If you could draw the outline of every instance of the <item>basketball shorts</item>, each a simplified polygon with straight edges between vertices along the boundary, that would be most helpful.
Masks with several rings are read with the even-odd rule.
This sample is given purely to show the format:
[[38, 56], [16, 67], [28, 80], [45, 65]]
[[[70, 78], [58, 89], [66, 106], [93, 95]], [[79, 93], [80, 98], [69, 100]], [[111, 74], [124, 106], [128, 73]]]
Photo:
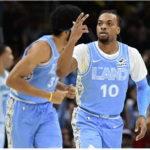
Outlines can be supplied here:
[[75, 108], [74, 109], [72, 117], [72, 122], [71, 122], [73, 130], [74, 138], [76, 146], [76, 148], [121, 148], [122, 136], [123, 127], [123, 123], [122, 119], [119, 115], [113, 116], [105, 116], [92, 114], [84, 110], [79, 107]]
[[31, 148], [32, 146], [35, 148], [62, 148], [62, 138], [60, 126], [58, 120], [57, 112], [56, 111], [52, 104], [48, 102], [47, 103], [37, 104], [31, 104], [19, 101], [14, 97], [9, 95], [6, 100], [4, 105], [5, 105], [4, 111], [5, 119], [6, 130], [8, 141], [8, 147], [11, 148]]

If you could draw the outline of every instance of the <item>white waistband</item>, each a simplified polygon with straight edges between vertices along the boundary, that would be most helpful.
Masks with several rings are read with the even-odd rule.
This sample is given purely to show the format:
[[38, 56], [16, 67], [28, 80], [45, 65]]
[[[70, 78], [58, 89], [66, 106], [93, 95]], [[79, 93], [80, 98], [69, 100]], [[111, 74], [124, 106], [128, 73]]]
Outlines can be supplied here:
[[26, 103], [33, 104], [37, 104], [34, 102], [26, 101], [18, 98], [14, 96], [11, 94], [9, 95], [19, 101]]
[[[106, 118], [105, 116], [107, 115], [99, 115], [101, 116], [94, 114], [93, 114], [89, 112], [88, 112], [83, 109], [79, 107], [78, 106], [79, 109], [93, 116], [100, 118]], [[120, 115], [114, 118], [107, 118], [108, 119], [116, 119], [120, 118]]]

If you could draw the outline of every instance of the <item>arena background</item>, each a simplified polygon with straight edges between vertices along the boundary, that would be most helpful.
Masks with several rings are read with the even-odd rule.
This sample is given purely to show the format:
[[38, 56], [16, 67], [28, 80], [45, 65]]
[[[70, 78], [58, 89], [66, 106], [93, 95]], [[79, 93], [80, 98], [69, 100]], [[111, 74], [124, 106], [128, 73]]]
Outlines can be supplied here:
[[[51, 28], [49, 24], [50, 14], [56, 7], [62, 4], [70, 4], [75, 5], [81, 8], [85, 14], [87, 13], [91, 14], [85, 23], [89, 29], [89, 34], [84, 34], [77, 44], [83, 43], [87, 43], [92, 41], [97, 40], [96, 31], [96, 27], [97, 21], [100, 11], [108, 9], [115, 9], [122, 18], [123, 22], [121, 26], [121, 34], [122, 42], [138, 49], [142, 56], [147, 67], [148, 71], [147, 79], [150, 84], [149, 76], [150, 70], [150, 2], [146, 1], [147, 2], [137, 1], [139, 2], [123, 1], [75, 1], [71, 2], [67, 1], [8, 1], [2, 2], [1, 0], [0, 5], [0, 41], [11, 47], [14, 57], [14, 65], [19, 61], [26, 47], [32, 42], [37, 39], [41, 36], [46, 34], [50, 34], [50, 28]], [[138, 116], [136, 89], [135, 83], [130, 79], [129, 82], [129, 88], [127, 92], [127, 95], [124, 109], [121, 115], [124, 121], [123, 140], [122, 147], [127, 148], [150, 148], [150, 114], [148, 110], [147, 117], [147, 132], [144, 138], [139, 141], [135, 141], [135, 136], [136, 136], [134, 132], [135, 122]], [[76, 105], [75, 100], [65, 99], [61, 105], [55, 105], [58, 112], [58, 115], [62, 131], [63, 139], [63, 148], [74, 148], [75, 146], [72, 133], [72, 129], [70, 124], [71, 120], [71, 116], [73, 109]], [[74, 87], [76, 78], [77, 70], [75, 70], [67, 77], [60, 80], [66, 84], [73, 83]]]

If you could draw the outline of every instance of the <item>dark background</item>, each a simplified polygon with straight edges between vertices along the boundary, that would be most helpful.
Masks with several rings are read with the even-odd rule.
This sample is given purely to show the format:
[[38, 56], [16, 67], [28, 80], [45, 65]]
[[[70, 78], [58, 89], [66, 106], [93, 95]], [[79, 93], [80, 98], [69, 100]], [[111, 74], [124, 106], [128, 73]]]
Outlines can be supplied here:
[[[96, 31], [96, 27], [97, 21], [99, 14], [102, 10], [111, 9], [115, 9], [122, 18], [123, 22], [121, 26], [121, 34], [122, 42], [130, 46], [137, 48], [141, 54], [148, 70], [150, 73], [150, 2], [146, 1], [147, 2], [137, 1], [139, 2], [131, 1], [75, 1], [71, 2], [67, 1], [6, 1], [4, 2], [0, 2], [0, 30], [3, 29], [3, 33], [4, 39], [0, 34], [0, 40], [3, 41], [3, 38], [5, 44], [11, 47], [14, 57], [14, 65], [20, 60], [24, 51], [27, 46], [37, 39], [43, 35], [50, 34], [50, 28], [49, 21], [51, 12], [58, 6], [62, 4], [70, 4], [75, 5], [81, 8], [86, 15], [86, 13], [90, 14], [89, 18], [85, 22], [90, 30], [89, 34], [84, 34], [77, 44], [86, 43], [97, 40]], [[150, 115], [149, 110], [147, 116], [148, 116], [147, 123], [148, 130], [144, 139], [137, 142], [134, 140], [136, 136], [134, 132], [135, 122], [138, 116], [136, 89], [135, 83], [130, 79], [129, 82], [129, 89], [127, 93], [127, 96], [124, 109], [121, 115], [124, 121], [123, 140], [122, 147], [129, 148], [133, 147], [136, 148], [143, 148], [150, 147], [150, 120], [149, 122]], [[71, 120], [71, 116], [73, 109], [76, 105], [75, 100], [65, 99], [61, 105], [55, 105], [58, 112], [58, 115], [62, 131], [63, 139], [63, 146], [66, 148], [71, 148], [75, 147], [73, 139], [72, 130], [70, 124]], [[76, 70], [74, 72], [61, 81], [67, 84], [74, 83], [75, 87], [76, 74]], [[149, 73], [147, 78], [149, 82]]]

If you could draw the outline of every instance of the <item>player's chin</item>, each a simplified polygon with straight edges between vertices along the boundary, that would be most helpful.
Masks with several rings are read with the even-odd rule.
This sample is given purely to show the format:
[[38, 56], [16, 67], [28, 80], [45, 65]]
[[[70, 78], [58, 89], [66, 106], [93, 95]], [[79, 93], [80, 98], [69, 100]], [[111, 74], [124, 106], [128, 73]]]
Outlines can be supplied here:
[[109, 38], [107, 37], [99, 37], [99, 41], [103, 43], [107, 43], [109, 40]]

